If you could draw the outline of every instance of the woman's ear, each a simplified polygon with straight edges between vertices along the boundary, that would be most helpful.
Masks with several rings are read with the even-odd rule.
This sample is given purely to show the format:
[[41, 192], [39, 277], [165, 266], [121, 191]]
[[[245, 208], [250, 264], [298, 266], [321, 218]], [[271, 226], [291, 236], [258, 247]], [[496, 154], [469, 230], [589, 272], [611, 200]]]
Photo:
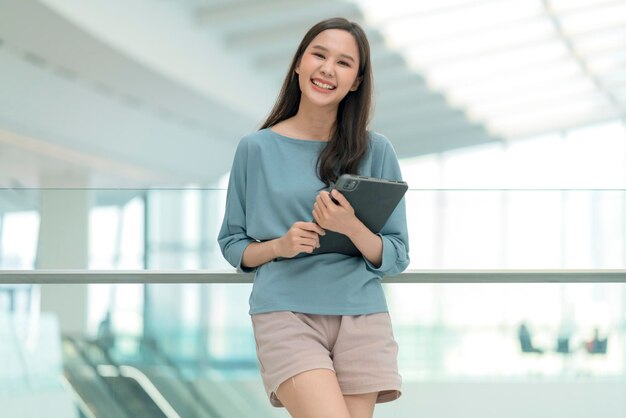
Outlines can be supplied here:
[[296, 62], [296, 63], [294, 71], [297, 74], [299, 74], [299, 69], [301, 61], [301, 58], [299, 58]]
[[355, 81], [352, 86], [351, 85], [350, 91], [355, 91], [357, 90], [359, 86], [362, 81], [363, 77], [361, 76], [359, 76]]

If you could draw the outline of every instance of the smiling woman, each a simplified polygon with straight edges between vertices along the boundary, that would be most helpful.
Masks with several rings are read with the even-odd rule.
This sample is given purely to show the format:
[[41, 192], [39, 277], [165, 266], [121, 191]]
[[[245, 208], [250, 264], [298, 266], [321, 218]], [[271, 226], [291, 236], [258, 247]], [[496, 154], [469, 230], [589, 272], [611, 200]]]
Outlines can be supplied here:
[[[237, 149], [229, 182], [225, 215], [218, 240], [225, 258], [241, 271], [255, 272], [250, 309], [262, 379], [271, 404], [278, 407], [285, 406], [293, 417], [371, 418], [375, 404], [394, 400], [400, 396], [401, 382], [397, 364], [398, 345], [395, 341], [381, 280], [385, 276], [394, 276], [409, 265], [405, 206], [403, 200], [379, 234], [374, 234], [356, 217], [353, 209], [343, 195], [333, 190], [334, 204], [327, 189], [344, 173], [401, 180], [399, 164], [390, 141], [382, 135], [368, 131], [372, 89], [369, 45], [363, 28], [340, 17], [320, 22], [309, 30], [297, 49], [274, 108], [259, 131], [243, 137]], [[346, 235], [361, 252], [356, 257], [337, 253], [312, 254], [327, 229]]]

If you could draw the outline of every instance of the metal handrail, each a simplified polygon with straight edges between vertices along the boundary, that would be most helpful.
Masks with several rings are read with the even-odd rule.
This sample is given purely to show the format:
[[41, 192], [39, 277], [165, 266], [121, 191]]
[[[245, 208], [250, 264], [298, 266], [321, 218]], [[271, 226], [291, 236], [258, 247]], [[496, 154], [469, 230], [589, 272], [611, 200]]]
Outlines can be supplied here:
[[84, 343], [93, 347], [99, 350], [108, 364], [100, 365], [96, 365], [97, 372], [100, 376], [109, 377], [122, 377], [134, 380], [141, 388], [163, 415], [168, 418], [182, 418], [169, 402], [156, 387], [150, 379], [140, 370], [132, 366], [120, 364], [113, 359], [108, 350], [103, 348], [97, 340], [81, 339]]
[[65, 335], [61, 335], [62, 341], [67, 342], [73, 346], [76, 352], [85, 365], [86, 365], [91, 369], [98, 380], [106, 389], [108, 395], [120, 406], [123, 413], [128, 417], [132, 416], [131, 412], [127, 407], [125, 403], [113, 389], [110, 383], [99, 372], [97, 366], [89, 357], [85, 350], [80, 345], [76, 337]]
[[[244, 283], [253, 283], [254, 274], [239, 273], [234, 270], [71, 270], [0, 270], [0, 284], [53, 284], [130, 283], [211, 283], [215, 284]], [[444, 269], [440, 270], [408, 270], [396, 276], [383, 278], [383, 283], [595, 283], [613, 283], [626, 282], [626, 269], [484, 269], [480, 270], [462, 269]]]
[[194, 399], [210, 416], [218, 418], [222, 416], [213, 407], [201, 393], [194, 384], [190, 383], [184, 376], [180, 367], [169, 355], [165, 353], [154, 338], [147, 338], [145, 337], [141, 339], [142, 343], [162, 360], [174, 373], [176, 379], [191, 395]]
[[103, 376], [112, 377], [123, 377], [135, 381], [166, 418], [182, 418], [172, 406], [146, 375], [140, 370], [133, 366], [123, 365], [116, 366], [112, 365], [97, 365], [98, 372]]

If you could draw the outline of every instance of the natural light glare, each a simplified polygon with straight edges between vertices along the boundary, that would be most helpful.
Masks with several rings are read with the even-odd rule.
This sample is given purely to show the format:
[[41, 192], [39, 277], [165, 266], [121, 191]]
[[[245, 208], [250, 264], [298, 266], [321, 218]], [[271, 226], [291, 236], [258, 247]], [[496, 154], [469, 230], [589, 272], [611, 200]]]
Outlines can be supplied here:
[[592, 8], [586, 8], [575, 13], [568, 14], [564, 14], [560, 20], [560, 23], [568, 35], [575, 35], [600, 30], [611, 27], [624, 27], [626, 24], [626, 3], [620, 2], [613, 2], [605, 5], [600, 4]]
[[31, 269], [35, 267], [35, 260], [37, 247], [39, 228], [39, 214], [34, 211], [27, 211], [23, 212], [12, 212], [4, 214], [2, 227], [1, 246], [0, 262], [3, 269]]
[[571, 192], [563, 194], [565, 208], [563, 215], [563, 222], [564, 226], [563, 237], [563, 257], [564, 261], [569, 268], [587, 268], [598, 264], [594, 263], [593, 238], [593, 224], [598, 220], [593, 218], [593, 212], [594, 198], [598, 198], [591, 193]]
[[143, 220], [144, 216], [144, 202], [142, 198], [137, 197], [128, 202], [124, 207], [122, 213], [124, 226], [120, 240], [120, 245], [119, 268], [128, 269], [142, 269], [144, 261], [144, 224]]
[[478, 75], [485, 75], [507, 71], [515, 71], [525, 68], [532, 68], [534, 64], [547, 63], [560, 59], [567, 59], [570, 54], [566, 47], [559, 41], [549, 41], [540, 44], [506, 50], [496, 54], [467, 58], [463, 57], [457, 61], [451, 62], [438, 66], [428, 67], [428, 63], [422, 62], [419, 49], [408, 49], [405, 53], [407, 60], [418, 69], [424, 70], [429, 78], [436, 84], [440, 76], [444, 79], [454, 78], [455, 73], [458, 77]]
[[382, 33], [388, 46], [401, 54], [412, 71], [424, 79], [428, 88], [443, 95], [451, 108], [463, 109], [469, 122], [485, 126], [491, 137], [518, 138], [550, 131], [565, 126], [579, 126], [616, 117], [622, 112], [610, 95], [626, 99], [626, 88], [622, 89], [626, 78], [626, 51], [624, 44], [626, 21], [626, 3], [606, 0], [595, 2], [585, 0], [546, 2], [535, 0], [524, 1], [446, 2], [438, 6], [424, 1], [396, 4], [397, 10], [391, 13], [389, 1], [364, 0], [358, 3], [364, 8], [368, 22]]
[[571, 11], [572, 12], [581, 12], [586, 10], [591, 7], [607, 4], [614, 3], [616, 0], [550, 0], [549, 5], [551, 9], [556, 11], [563, 12]]
[[[454, 192], [444, 193], [441, 217], [445, 219], [441, 238], [446, 244], [446, 249], [443, 253], [443, 265], [452, 265], [456, 268], [469, 269], [479, 269], [489, 264], [497, 268], [504, 267], [504, 261], [500, 233], [503, 229], [504, 216], [501, 193], [473, 191], [463, 192]], [[480, 236], [480, 251], [469, 250], [475, 246], [477, 236]]]
[[96, 336], [98, 331], [98, 327], [105, 317], [108, 310], [116, 308], [112, 304], [114, 298], [113, 295], [115, 285], [111, 284], [90, 284], [88, 287], [88, 293], [87, 298], [88, 302], [87, 323], [87, 329], [89, 334]]
[[181, 289], [182, 293], [181, 298], [186, 302], [181, 305], [181, 319], [187, 329], [188, 328], [192, 329], [199, 327], [200, 315], [200, 301], [201, 295], [200, 284], [188, 284]]
[[577, 80], [584, 75], [579, 65], [573, 61], [555, 61], [546, 65], [539, 67], [526, 68], [522, 70], [496, 74], [492, 74], [488, 77], [477, 75], [464, 79], [453, 73], [447, 75], [435, 74], [433, 78], [443, 85], [448, 86], [449, 94], [454, 97], [458, 95], [462, 97], [469, 95], [477, 101], [482, 97], [488, 100], [493, 97], [499, 97], [509, 94], [513, 94], [522, 90], [541, 90], [548, 87], [552, 87], [560, 81], [568, 82]]
[[593, 55], [588, 58], [589, 68], [594, 74], [602, 74], [602, 75], [619, 71], [619, 73], [623, 74], [626, 63], [626, 49], [622, 47], [622, 49], [613, 53], [609, 53]]
[[393, 45], [401, 50], [412, 48], [419, 51], [419, 61], [425, 64], [439, 64], [443, 62], [463, 58], [471, 58], [485, 54], [497, 52], [505, 52], [509, 49], [511, 44], [532, 44], [556, 39], [557, 34], [552, 23], [547, 19], [537, 19], [513, 26], [499, 27], [491, 31], [472, 33], [462, 37], [447, 37], [440, 39], [417, 42], [413, 40], [400, 38], [393, 41]]
[[[200, 192], [197, 190], [190, 189], [192, 190], [181, 190], [181, 195], [184, 214], [183, 219], [183, 240], [190, 245], [198, 245], [200, 238]], [[192, 185], [189, 187], [198, 187]]]
[[123, 284], [116, 286], [114, 311], [113, 320], [113, 325], [116, 331], [122, 335], [133, 335], [138, 336], [143, 334], [143, 321], [144, 285], [140, 284]]
[[446, 187], [455, 189], [459, 188], [468, 189], [472, 189], [478, 184], [491, 188], [502, 188], [507, 186], [502, 181], [503, 177], [493, 174], [505, 172], [504, 148], [492, 144], [467, 148], [462, 152], [457, 152], [453, 151], [446, 153], [442, 161], [444, 167], [442, 180]]
[[562, 245], [562, 206], [560, 193], [548, 192], [511, 192], [507, 197], [507, 236], [503, 244], [506, 249], [506, 267], [521, 269], [528, 268], [550, 268], [554, 269], [564, 267], [561, 261]]
[[579, 36], [573, 37], [574, 46], [577, 52], [583, 54], [590, 54], [599, 53], [605, 51], [617, 52], [624, 49], [626, 37], [626, 25], [608, 30], [602, 30], [593, 34], [593, 36]]
[[[593, 126], [574, 131], [567, 134], [566, 139], [568, 145], [562, 156], [568, 175], [567, 179], [569, 187], [598, 188], [623, 188], [626, 177], [626, 134], [623, 124], [616, 122], [597, 126]], [[589, 164], [590, 161], [603, 162], [600, 164]]]
[[583, 100], [587, 97], [597, 96], [597, 91], [595, 85], [589, 80], [585, 78], [580, 78], [568, 84], [558, 84], [551, 87], [547, 85], [545, 89], [539, 90], [534, 90], [520, 89], [516, 91], [511, 91], [512, 94], [494, 96], [490, 98], [462, 97], [457, 96], [453, 99], [453, 103], [474, 102], [471, 113], [485, 117], [494, 117], [498, 115], [512, 114], [523, 111], [530, 108], [553, 107], [557, 107], [570, 101], [578, 99]]
[[[625, 266], [626, 256], [619, 252], [624, 245], [623, 229], [609, 227], [625, 222], [620, 198], [624, 199], [624, 192], [601, 191], [596, 194], [586, 191], [561, 192], [556, 189], [533, 193], [532, 189], [626, 188], [626, 135], [622, 122], [612, 122], [575, 130], [566, 135], [554, 134], [484, 146], [402, 161], [404, 179], [415, 189], [408, 192], [407, 199], [411, 229], [411, 256], [413, 268], [453, 268], [477, 265], [499, 268], [595, 268]], [[460, 189], [495, 189], [487, 192], [434, 192], [418, 190], [421, 188]], [[584, 215], [591, 202], [595, 205], [594, 213], [607, 213], [604, 217]], [[605, 255], [598, 257], [596, 248], [589, 247], [589, 242], [597, 242]], [[477, 236], [486, 244], [477, 247], [470, 241]], [[524, 191], [498, 191], [498, 188], [529, 189]]]
[[569, 173], [565, 170], [566, 164], [563, 158], [566, 147], [565, 139], [557, 133], [519, 141], [511, 141], [507, 143], [507, 151], [504, 163], [505, 169], [502, 175], [505, 179], [508, 188], [517, 189], [536, 189], [551, 188], [556, 189], [564, 187], [571, 183], [567, 182]]
[[[504, 0], [496, 2], [475, 3], [462, 8], [452, 8], [423, 14], [413, 15], [409, 14], [395, 19], [392, 23], [388, 21], [379, 25], [392, 46], [398, 41], [403, 45], [407, 40], [417, 42], [447, 36], [457, 36], [481, 29], [486, 26], [496, 26], [501, 27], [514, 22], [541, 16], [544, 10], [540, 0], [530, 0], [522, 2], [515, 0]], [[373, 23], [379, 23], [375, 19]]]
[[94, 207], [90, 212], [89, 218], [90, 232], [89, 230], [90, 268], [99, 269], [103, 269], [114, 268], [117, 251], [120, 230], [118, 226], [120, 221], [120, 208], [115, 206]]
[[598, 264], [604, 266], [617, 269], [624, 265], [626, 260], [626, 246], [623, 238], [624, 228], [617, 228], [615, 225], [626, 224], [623, 220], [623, 216], [625, 206], [624, 201], [624, 192], [615, 191], [614, 192], [598, 193], [595, 194], [597, 205], [595, 213], [597, 217], [597, 230], [602, 239], [598, 240], [595, 250], [597, 252]]
[[438, 0], [437, 2], [425, 1], [414, 1], [408, 2], [405, 0], [389, 0], [385, 1], [375, 0], [351, 0], [355, 3], [361, 6], [367, 19], [371, 21], [381, 22], [390, 19], [417, 14], [432, 12], [436, 12], [471, 6], [474, 0]]
[[532, 110], [528, 110], [524, 113], [503, 115], [493, 117], [488, 123], [488, 127], [494, 132], [504, 133], [515, 131], [520, 135], [524, 134], [528, 135], [537, 132], [543, 132], [556, 129], [568, 120], [577, 119], [580, 121], [592, 121], [597, 119], [599, 115], [610, 115], [617, 117], [617, 112], [608, 101], [605, 97], [597, 95], [583, 102], [573, 101], [558, 103], [553, 107]]

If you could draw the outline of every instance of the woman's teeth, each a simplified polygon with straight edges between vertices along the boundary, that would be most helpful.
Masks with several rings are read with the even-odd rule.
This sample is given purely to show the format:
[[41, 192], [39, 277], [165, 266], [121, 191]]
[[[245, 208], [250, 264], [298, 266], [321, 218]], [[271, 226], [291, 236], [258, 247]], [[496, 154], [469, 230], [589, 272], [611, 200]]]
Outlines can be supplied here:
[[332, 90], [336, 87], [330, 85], [319, 82], [315, 80], [312, 80], [312, 83], [321, 88], [323, 88], [328, 90]]

